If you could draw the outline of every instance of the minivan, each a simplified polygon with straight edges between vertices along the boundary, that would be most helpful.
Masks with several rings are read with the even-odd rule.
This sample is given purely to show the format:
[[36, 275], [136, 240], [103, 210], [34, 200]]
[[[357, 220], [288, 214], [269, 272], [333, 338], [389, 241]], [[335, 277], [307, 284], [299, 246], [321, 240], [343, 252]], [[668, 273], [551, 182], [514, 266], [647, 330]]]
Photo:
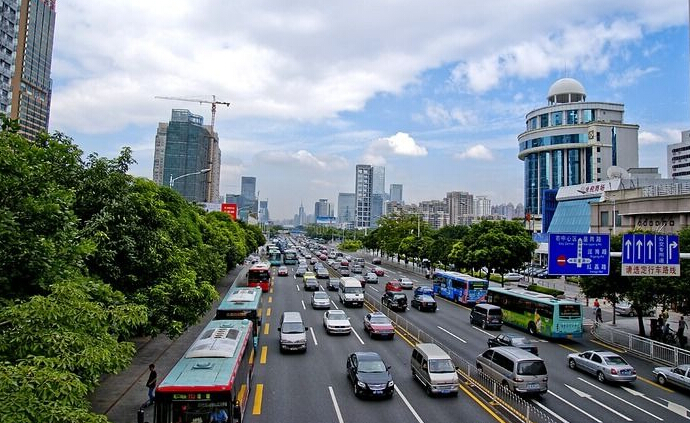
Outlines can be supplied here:
[[548, 389], [548, 378], [546, 366], [542, 358], [520, 348], [504, 346], [490, 348], [476, 358], [476, 367], [479, 372], [483, 372], [506, 388], [519, 394], [546, 393]]
[[448, 394], [457, 396], [459, 388], [459, 379], [456, 370], [456, 368], [449, 355], [437, 345], [432, 343], [419, 343], [413, 349], [410, 362], [412, 374], [425, 388], [428, 395], [437, 394]]
[[502, 316], [502, 309], [498, 306], [485, 303], [481, 303], [474, 306], [470, 314], [470, 323], [479, 325], [484, 329], [491, 328], [500, 329], [503, 323]]
[[279, 344], [281, 352], [288, 351], [301, 351], [306, 352], [307, 348], [307, 339], [306, 332], [309, 327], [304, 326], [302, 317], [300, 312], [290, 311], [286, 311], [281, 315], [280, 322], [278, 329], [279, 333]]

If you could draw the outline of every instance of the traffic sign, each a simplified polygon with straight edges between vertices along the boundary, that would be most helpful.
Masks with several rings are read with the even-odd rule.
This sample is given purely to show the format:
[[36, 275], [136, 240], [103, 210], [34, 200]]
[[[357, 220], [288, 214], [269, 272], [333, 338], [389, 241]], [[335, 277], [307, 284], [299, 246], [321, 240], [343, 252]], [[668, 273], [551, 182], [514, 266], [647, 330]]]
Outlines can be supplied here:
[[655, 234], [624, 234], [622, 244], [622, 264], [621, 275], [626, 276], [680, 276], [680, 263], [679, 240], [678, 235]]
[[558, 234], [550, 233], [548, 249], [549, 254], [548, 265], [548, 273], [552, 275], [609, 275], [609, 252], [610, 238], [608, 234]]

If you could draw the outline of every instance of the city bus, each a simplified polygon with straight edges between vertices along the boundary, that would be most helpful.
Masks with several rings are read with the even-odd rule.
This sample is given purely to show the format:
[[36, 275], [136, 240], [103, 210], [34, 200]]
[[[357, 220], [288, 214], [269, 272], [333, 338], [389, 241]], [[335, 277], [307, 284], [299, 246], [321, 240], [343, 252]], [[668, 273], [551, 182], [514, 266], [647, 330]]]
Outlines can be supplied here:
[[283, 263], [286, 265], [293, 265], [298, 263], [298, 255], [296, 251], [294, 250], [286, 250], [283, 255]]
[[450, 300], [464, 304], [473, 304], [487, 301], [486, 296], [489, 283], [485, 280], [468, 275], [452, 271], [446, 271], [436, 270], [433, 275], [433, 286], [434, 294]]
[[262, 295], [262, 289], [259, 287], [236, 287], [232, 286], [218, 306], [216, 310], [215, 320], [240, 320], [247, 319], [251, 321], [253, 325], [253, 329], [254, 345], [257, 346], [259, 341], [261, 321]]
[[282, 263], [282, 255], [279, 249], [277, 248], [270, 248], [268, 251], [268, 260], [271, 266], [280, 266]]
[[247, 272], [247, 287], [260, 287], [263, 292], [268, 292], [270, 288], [270, 264], [266, 262], [260, 262], [256, 263], [249, 268]]
[[502, 307], [503, 322], [507, 324], [527, 331], [531, 334], [552, 338], [580, 338], [583, 334], [583, 312], [581, 303], [569, 300], [559, 299], [552, 296], [519, 288], [493, 288], [488, 289], [487, 302]]
[[253, 323], [248, 320], [212, 320], [204, 329], [194, 342], [157, 387], [155, 392], [154, 423], [184, 422], [209, 422], [209, 417], [215, 408], [223, 408], [229, 417], [229, 422], [244, 421], [243, 417], [245, 412], [252, 387], [254, 346], [252, 340]]

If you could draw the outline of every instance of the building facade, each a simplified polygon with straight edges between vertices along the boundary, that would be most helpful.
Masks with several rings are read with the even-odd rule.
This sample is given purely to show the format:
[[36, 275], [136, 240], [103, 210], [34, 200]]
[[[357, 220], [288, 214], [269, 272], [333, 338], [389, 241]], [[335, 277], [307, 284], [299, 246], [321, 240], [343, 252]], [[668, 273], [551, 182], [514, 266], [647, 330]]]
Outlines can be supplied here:
[[403, 185], [401, 184], [391, 184], [390, 187], [389, 201], [394, 202], [396, 202], [400, 204], [403, 204]]
[[524, 201], [525, 213], [533, 216], [542, 214], [542, 197], [545, 190], [599, 181], [607, 179], [607, 170], [613, 166], [625, 169], [638, 167], [638, 125], [623, 123], [624, 105], [616, 103], [587, 102], [585, 89], [577, 80], [564, 78], [557, 81], [550, 87], [547, 97], [548, 106], [528, 112], [526, 116], [526, 130], [518, 136], [519, 150], [518, 158], [524, 161]]
[[356, 212], [356, 204], [355, 193], [339, 193], [338, 198], [337, 209], [337, 213], [338, 223], [345, 226], [350, 225], [354, 225]]
[[480, 217], [491, 216], [491, 203], [490, 199], [486, 196], [476, 196], [474, 199], [474, 213], [476, 217]]
[[19, 23], [19, 6], [17, 0], [2, 0], [0, 3], [0, 100], [0, 112], [10, 117], [11, 110], [12, 88], [12, 81], [15, 68], [15, 59], [13, 56], [16, 51]]
[[213, 171], [214, 167], [220, 167], [220, 152], [218, 145], [217, 134], [213, 133], [210, 126], [203, 126], [203, 116], [192, 114], [189, 110], [179, 109], [173, 109], [170, 122], [159, 124], [154, 155], [153, 179], [160, 185], [168, 185], [183, 196], [187, 201], [212, 203], [219, 199], [219, 171]]
[[450, 225], [467, 225], [472, 222], [472, 218], [474, 215], [474, 200], [473, 195], [467, 192], [457, 191], [452, 192], [448, 192], [445, 199], [447, 212], [448, 212]]
[[242, 176], [241, 179], [241, 189], [240, 193], [241, 197], [241, 203], [239, 207], [247, 213], [251, 212], [254, 213], [258, 213], [258, 207], [256, 195], [256, 177]]
[[[314, 217], [317, 224], [320, 220], [324, 220], [324, 218], [329, 218], [333, 215], [330, 203], [327, 199], [320, 199], [315, 203], [314, 212]], [[326, 219], [329, 221], [330, 223], [330, 219]]]
[[690, 130], [686, 130], [681, 132], [681, 142], [668, 145], [667, 148], [667, 165], [668, 177], [674, 179], [690, 179]]
[[371, 227], [371, 204], [373, 184], [373, 170], [371, 165], [360, 164], [356, 166], [355, 189], [355, 208], [355, 228], [359, 229]]

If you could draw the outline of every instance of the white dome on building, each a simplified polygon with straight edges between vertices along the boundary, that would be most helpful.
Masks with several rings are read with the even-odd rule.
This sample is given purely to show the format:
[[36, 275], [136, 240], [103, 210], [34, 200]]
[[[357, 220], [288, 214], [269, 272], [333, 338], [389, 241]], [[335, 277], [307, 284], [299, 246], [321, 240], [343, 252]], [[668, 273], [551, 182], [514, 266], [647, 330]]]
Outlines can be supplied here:
[[550, 104], [561, 103], [568, 103], [572, 102], [585, 101], [586, 97], [586, 93], [582, 84], [578, 81], [572, 78], [562, 78], [553, 83], [549, 89], [547, 99]]

